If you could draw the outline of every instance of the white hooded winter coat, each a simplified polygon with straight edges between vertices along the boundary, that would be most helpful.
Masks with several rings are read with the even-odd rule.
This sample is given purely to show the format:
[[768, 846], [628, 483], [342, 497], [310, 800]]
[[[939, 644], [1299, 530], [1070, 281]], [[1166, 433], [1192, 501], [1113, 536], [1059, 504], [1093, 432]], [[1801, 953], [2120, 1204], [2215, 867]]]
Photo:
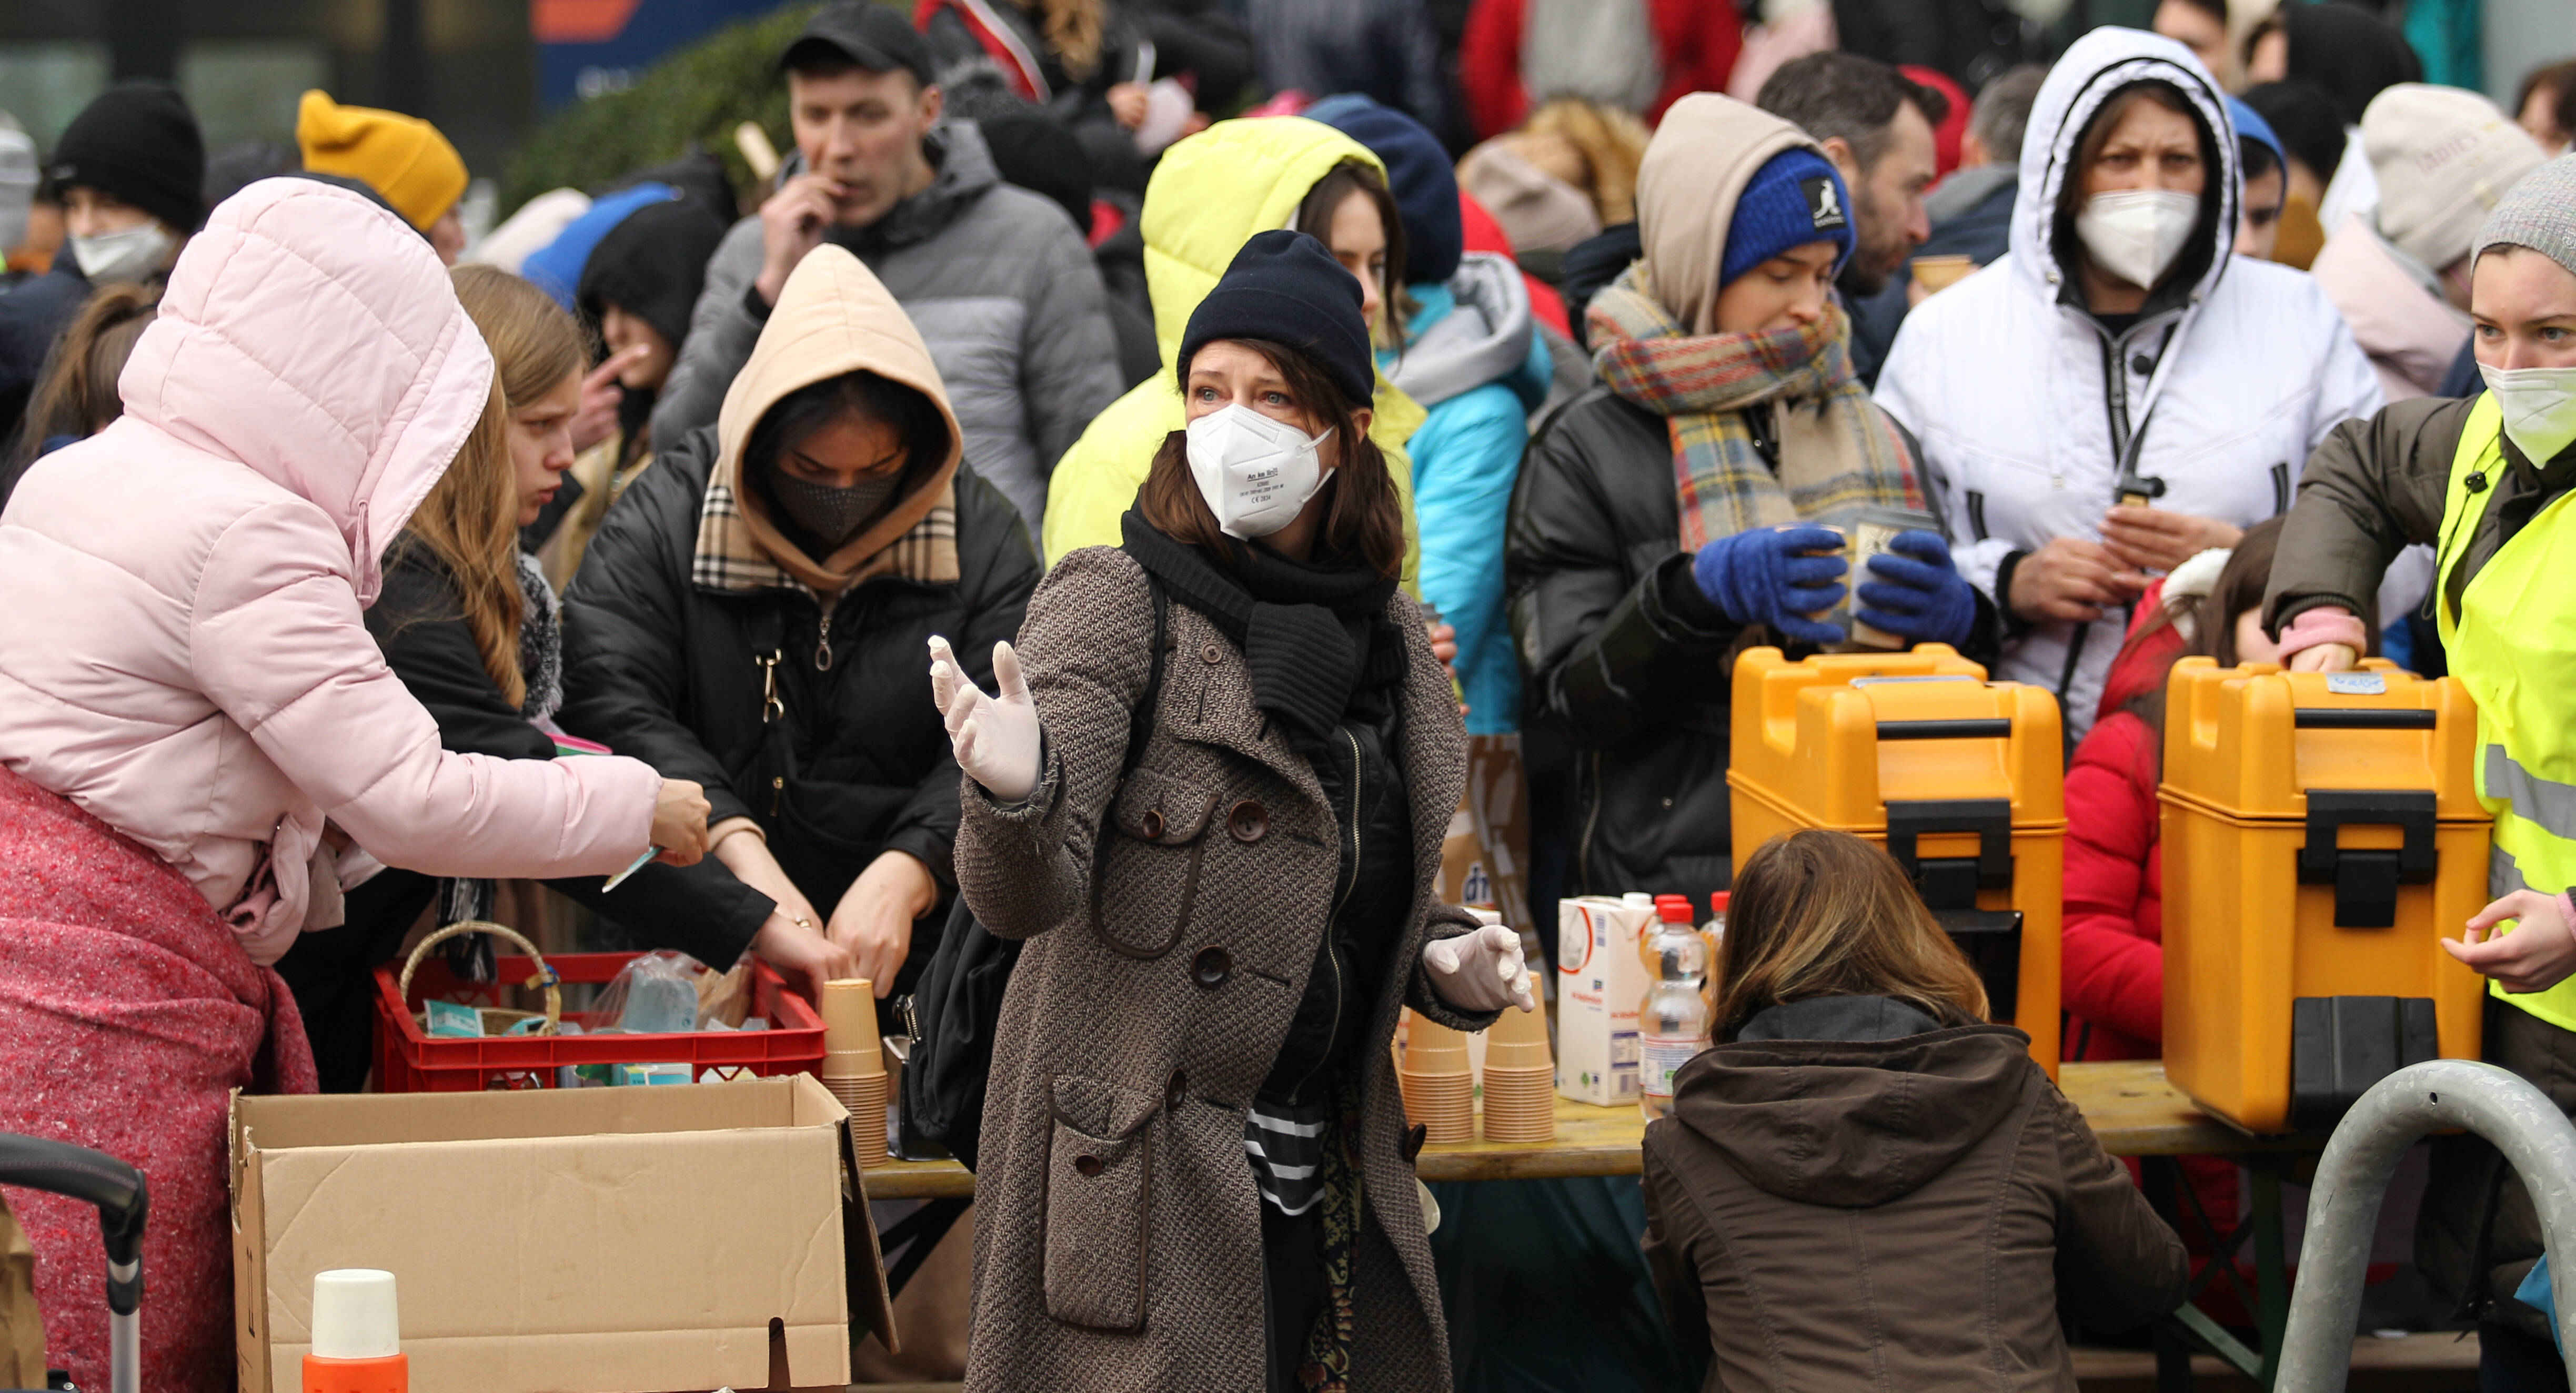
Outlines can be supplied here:
[[[2375, 373], [2331, 301], [2306, 273], [2229, 254], [2239, 208], [2238, 146], [2218, 85], [2184, 47], [2143, 31], [2101, 27], [2073, 44], [2042, 85], [2023, 144], [2009, 255], [1913, 310], [1896, 339], [1877, 386], [1876, 401], [1917, 436], [1927, 485], [1947, 525], [1961, 573], [1991, 595], [2005, 560], [2063, 535], [2097, 541], [2132, 437], [2137, 437], [2136, 475], [2163, 485], [2154, 506], [2246, 526], [2287, 510], [2304, 460], [2339, 421], [2376, 412], [2384, 401]], [[2161, 80], [2181, 91], [2214, 141], [2221, 165], [2204, 198], [2201, 244], [2183, 250], [2181, 265], [2201, 267], [2189, 284], [2171, 281], [2150, 297], [2136, 323], [2117, 338], [2083, 308], [2072, 266], [2061, 264], [2055, 214], [2086, 124], [2113, 93], [2136, 80]], [[2123, 638], [2126, 613], [2114, 610], [2090, 625], [2045, 621], [2010, 638], [1998, 676], [2046, 686], [2060, 696], [2071, 737], [2091, 727], [2104, 676]]]

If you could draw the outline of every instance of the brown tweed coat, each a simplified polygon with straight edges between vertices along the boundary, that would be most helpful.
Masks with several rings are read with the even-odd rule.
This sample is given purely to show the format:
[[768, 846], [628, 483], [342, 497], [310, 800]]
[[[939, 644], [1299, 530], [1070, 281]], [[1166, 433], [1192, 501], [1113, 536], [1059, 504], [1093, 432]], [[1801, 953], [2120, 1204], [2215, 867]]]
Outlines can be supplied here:
[[[1069, 553], [1033, 594], [1018, 648], [1045, 731], [1045, 771], [1027, 803], [1003, 810], [969, 781], [956, 857], [961, 890], [992, 933], [1028, 940], [1002, 1009], [983, 1131], [968, 1393], [1259, 1390], [1265, 1386], [1260, 1201], [1244, 1150], [1244, 1110], [1269, 1072], [1326, 929], [1340, 836], [1312, 768], [1256, 710], [1241, 651], [1201, 614], [1173, 603], [1155, 729], [1132, 776], [1119, 783], [1133, 706], [1148, 685], [1152, 614], [1143, 569], [1123, 551], [1099, 546]], [[1465, 739], [1448, 675], [1431, 655], [1415, 602], [1399, 594], [1389, 604], [1411, 650], [1399, 740], [1414, 830], [1417, 893], [1385, 987], [1373, 1003], [1359, 1150], [1365, 1214], [1354, 1261], [1357, 1316], [1351, 1389], [1447, 1393], [1447, 1337], [1388, 1051], [1399, 1004], [1468, 1030], [1493, 1018], [1462, 1015], [1435, 997], [1418, 963], [1424, 943], [1472, 928], [1468, 916], [1433, 899], [1442, 840], [1466, 775]], [[1095, 884], [1095, 835], [1108, 841]]]

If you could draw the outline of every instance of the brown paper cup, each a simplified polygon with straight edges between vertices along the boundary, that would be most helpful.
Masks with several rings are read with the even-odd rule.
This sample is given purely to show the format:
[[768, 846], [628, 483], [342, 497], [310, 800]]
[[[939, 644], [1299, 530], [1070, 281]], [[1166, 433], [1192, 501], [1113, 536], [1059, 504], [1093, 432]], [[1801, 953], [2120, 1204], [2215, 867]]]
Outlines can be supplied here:
[[[1487, 1031], [1485, 1070], [1489, 1078], [1498, 1069], [1553, 1067], [1544, 1005], [1538, 1010], [1523, 1012], [1516, 1006], [1507, 1006], [1494, 1026]], [[1534, 999], [1540, 987], [1534, 972], [1531, 987]]]
[[852, 1143], [862, 1168], [885, 1164], [889, 1158], [886, 1142], [888, 1097], [886, 1076], [881, 1070], [873, 1076], [842, 1078], [825, 1077], [822, 1082], [851, 1114]]
[[1404, 1070], [1417, 1075], [1471, 1075], [1465, 1034], [1416, 1014], [1409, 1025]]
[[1426, 1142], [1447, 1144], [1470, 1141], [1474, 1136], [1472, 1079], [1463, 1072], [1426, 1075], [1405, 1071], [1398, 1073], [1408, 1124], [1426, 1127]]
[[[872, 983], [867, 979], [838, 979], [824, 982], [816, 1006], [825, 1028], [825, 1047], [828, 1053], [876, 1055], [881, 1045]], [[854, 1073], [882, 1073], [881, 1062], [872, 1069], [853, 1069]]]
[[1548, 1141], [1554, 1137], [1555, 1084], [1553, 1066], [1496, 1067], [1489, 1063], [1484, 1079], [1483, 1135], [1487, 1141], [1523, 1143]]

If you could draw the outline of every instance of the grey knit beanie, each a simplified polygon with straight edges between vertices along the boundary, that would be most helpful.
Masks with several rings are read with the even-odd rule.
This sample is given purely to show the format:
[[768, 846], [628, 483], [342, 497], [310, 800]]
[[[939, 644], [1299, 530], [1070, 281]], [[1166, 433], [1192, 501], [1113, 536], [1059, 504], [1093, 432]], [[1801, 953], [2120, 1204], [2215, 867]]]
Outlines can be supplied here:
[[2517, 183], [2491, 213], [2477, 235], [2476, 248], [2481, 255], [2492, 246], [2511, 245], [2539, 251], [2576, 276], [2576, 152], [2548, 160]]

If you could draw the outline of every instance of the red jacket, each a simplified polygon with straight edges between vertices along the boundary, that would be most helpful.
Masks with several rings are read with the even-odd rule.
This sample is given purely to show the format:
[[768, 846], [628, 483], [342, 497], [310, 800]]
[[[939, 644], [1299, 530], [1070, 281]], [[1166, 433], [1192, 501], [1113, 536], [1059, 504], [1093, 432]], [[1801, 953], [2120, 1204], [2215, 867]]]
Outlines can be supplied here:
[[2160, 1056], [2162, 992], [2161, 853], [2158, 836], [2157, 771], [2150, 727], [2134, 713], [2116, 710], [2099, 721], [2078, 748], [2065, 779], [2065, 800], [2069, 818], [2064, 857], [2062, 992], [2067, 1021], [2066, 1058], [2082, 1060], [2153, 1058]]
[[[1648, 0], [1652, 27], [1665, 79], [1645, 119], [1652, 125], [1673, 101], [1694, 91], [1724, 92], [1742, 45], [1742, 22], [1734, 0]], [[1516, 128], [1527, 116], [1531, 102], [1521, 84], [1522, 40], [1527, 0], [1475, 0], [1459, 48], [1459, 77], [1469, 114], [1479, 140]]]

